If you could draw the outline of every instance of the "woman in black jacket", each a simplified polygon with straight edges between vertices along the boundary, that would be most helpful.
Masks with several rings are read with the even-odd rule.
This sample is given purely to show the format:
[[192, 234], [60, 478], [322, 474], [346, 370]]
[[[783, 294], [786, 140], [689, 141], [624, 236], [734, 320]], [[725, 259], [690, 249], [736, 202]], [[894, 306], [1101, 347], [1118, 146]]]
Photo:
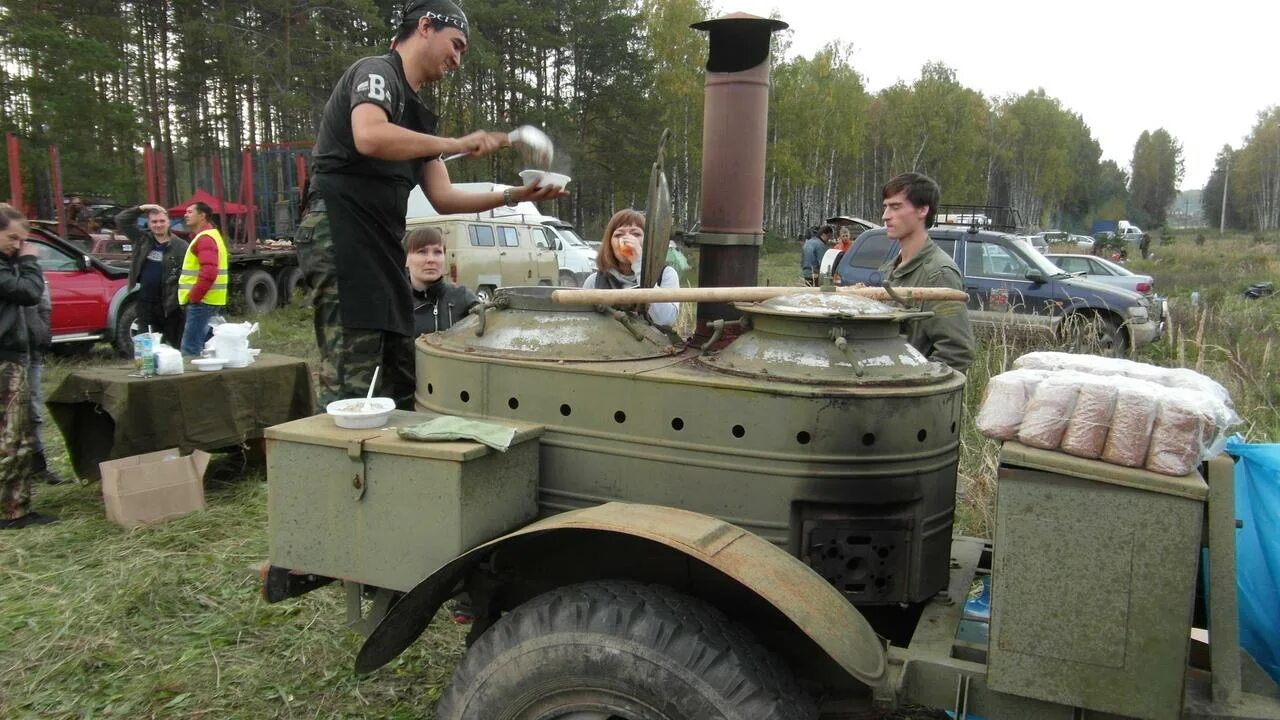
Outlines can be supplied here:
[[406, 236], [406, 266], [413, 295], [415, 336], [448, 329], [462, 319], [478, 301], [476, 295], [468, 288], [450, 282], [444, 277], [445, 255], [446, 250], [443, 237], [438, 229], [430, 227], [415, 229]]
[[30, 511], [33, 445], [28, 377], [29, 332], [26, 321], [26, 308], [38, 305], [44, 290], [44, 280], [38, 265], [35, 246], [25, 242], [26, 230], [25, 220], [12, 219], [9, 213], [0, 212], [0, 411], [3, 415], [0, 419], [0, 529], [13, 529], [52, 522], [57, 518]]

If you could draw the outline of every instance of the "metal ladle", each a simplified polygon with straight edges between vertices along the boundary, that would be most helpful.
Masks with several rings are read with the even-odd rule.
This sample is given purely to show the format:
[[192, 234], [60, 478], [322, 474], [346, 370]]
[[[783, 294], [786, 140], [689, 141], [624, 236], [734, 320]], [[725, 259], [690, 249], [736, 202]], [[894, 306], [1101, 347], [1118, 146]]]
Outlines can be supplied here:
[[[549, 168], [554, 157], [554, 146], [548, 135], [543, 131], [536, 127], [528, 125], [523, 125], [509, 132], [508, 137], [511, 144], [527, 162], [536, 168]], [[444, 163], [466, 156], [470, 153], [458, 153], [444, 157]]]

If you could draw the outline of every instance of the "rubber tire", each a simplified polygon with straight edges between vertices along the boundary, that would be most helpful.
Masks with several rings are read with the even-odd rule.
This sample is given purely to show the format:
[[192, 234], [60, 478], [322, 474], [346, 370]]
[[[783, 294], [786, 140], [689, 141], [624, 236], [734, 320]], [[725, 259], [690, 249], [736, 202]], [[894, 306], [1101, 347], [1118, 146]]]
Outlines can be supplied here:
[[1128, 340], [1126, 332], [1112, 318], [1089, 311], [1081, 311], [1067, 316], [1063, 321], [1062, 338], [1072, 352], [1095, 354], [1111, 357], [1124, 358], [1128, 353]]
[[597, 581], [563, 587], [535, 597], [502, 617], [465, 654], [436, 709], [437, 720], [548, 720], [582, 712], [581, 717], [617, 717], [632, 720], [812, 720], [818, 717], [816, 704], [797, 684], [790, 670], [745, 631], [709, 605], [666, 588], [627, 581]]
[[495, 290], [493, 286], [484, 285], [477, 288], [476, 293], [477, 298], [481, 304], [489, 304], [493, 299]]
[[564, 271], [559, 272], [559, 286], [564, 287], [573, 287], [571, 288], [581, 287], [575, 275], [572, 272]]
[[131, 327], [137, 319], [137, 302], [131, 299], [124, 301], [117, 316], [112, 343], [115, 352], [121, 356], [133, 359], [133, 345]]
[[288, 266], [277, 272], [276, 279], [277, 289], [279, 297], [278, 303], [281, 307], [291, 305], [302, 281], [302, 271], [296, 266]]
[[[250, 314], [267, 314], [276, 308], [279, 297], [278, 288], [274, 279], [265, 269], [255, 267], [247, 270], [243, 273], [241, 283], [241, 294], [246, 312]], [[255, 300], [255, 295], [260, 296]]]

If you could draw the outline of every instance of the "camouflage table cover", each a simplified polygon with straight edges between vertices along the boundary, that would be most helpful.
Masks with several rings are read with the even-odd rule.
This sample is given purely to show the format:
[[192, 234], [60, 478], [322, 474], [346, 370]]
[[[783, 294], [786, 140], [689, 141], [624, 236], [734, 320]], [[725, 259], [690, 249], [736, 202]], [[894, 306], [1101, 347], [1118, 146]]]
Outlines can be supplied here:
[[64, 438], [69, 458], [79, 478], [99, 479], [98, 462], [175, 447], [186, 453], [194, 449], [211, 450], [236, 446], [248, 440], [261, 438], [263, 428], [311, 415], [314, 411], [311, 375], [305, 361], [297, 358], [263, 353], [249, 367], [201, 373], [188, 365], [183, 375], [132, 378], [133, 364], [119, 364], [78, 370], [67, 376], [45, 401]]

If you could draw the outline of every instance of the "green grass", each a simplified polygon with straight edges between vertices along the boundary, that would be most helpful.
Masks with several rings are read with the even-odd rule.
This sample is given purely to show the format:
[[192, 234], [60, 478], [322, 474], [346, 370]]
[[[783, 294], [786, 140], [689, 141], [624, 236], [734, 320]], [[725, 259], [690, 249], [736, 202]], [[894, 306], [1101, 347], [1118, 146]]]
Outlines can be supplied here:
[[[63, 518], [57, 525], [0, 534], [0, 718], [427, 718], [461, 652], [463, 629], [438, 619], [408, 652], [374, 675], [359, 679], [351, 669], [360, 638], [344, 627], [344, 599], [339, 589], [325, 588], [298, 599], [268, 606], [259, 597], [252, 568], [266, 556], [266, 483], [261, 469], [248, 467], [235, 455], [220, 456], [210, 467], [205, 487], [209, 509], [150, 528], [127, 531], [105, 521], [98, 484], [36, 488], [35, 507]], [[1280, 351], [1280, 298], [1250, 302], [1237, 298], [1249, 281], [1280, 280], [1280, 238], [1256, 245], [1250, 235], [1210, 237], [1202, 248], [1191, 242], [1196, 233], [1183, 231], [1172, 246], [1156, 246], [1155, 260], [1131, 262], [1132, 268], [1155, 275], [1158, 289], [1171, 297], [1173, 325], [1167, 339], [1137, 355], [1155, 364], [1197, 367], [1227, 385], [1247, 423], [1241, 430], [1254, 441], [1280, 439], [1280, 388], [1274, 356]], [[967, 422], [962, 439], [960, 530], [977, 535], [989, 530], [996, 449]], [[257, 347], [315, 360], [309, 311], [293, 307], [262, 318]], [[975, 411], [988, 379], [1036, 344], [1015, 338], [983, 339], [966, 390], [966, 406]], [[761, 283], [796, 284], [800, 246], [776, 241], [761, 259]], [[113, 360], [103, 347], [85, 356], [51, 359], [46, 374], [46, 394], [74, 367]], [[45, 434], [52, 459], [62, 471], [69, 472], [56, 428], [50, 423]], [[1191, 308], [1190, 292], [1200, 291], [1202, 306]]]

